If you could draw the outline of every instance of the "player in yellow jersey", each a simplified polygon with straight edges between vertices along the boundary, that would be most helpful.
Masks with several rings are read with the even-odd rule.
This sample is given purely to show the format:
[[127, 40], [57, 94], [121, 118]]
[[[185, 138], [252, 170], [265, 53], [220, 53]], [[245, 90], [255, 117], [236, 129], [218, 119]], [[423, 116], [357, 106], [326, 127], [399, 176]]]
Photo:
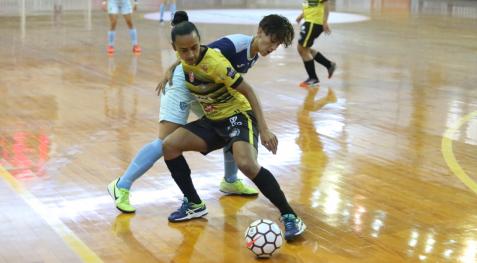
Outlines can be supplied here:
[[330, 61], [319, 52], [311, 48], [315, 39], [324, 31], [327, 34], [332, 33], [328, 24], [329, 8], [329, 2], [326, 0], [304, 0], [303, 7], [303, 11], [296, 20], [298, 24], [303, 18], [305, 22], [301, 25], [300, 36], [297, 48], [300, 55], [303, 61], [306, 71], [308, 75], [308, 79], [299, 84], [300, 86], [305, 88], [319, 85], [319, 79], [316, 74], [314, 61], [316, 61], [327, 68], [328, 72], [328, 78], [331, 78], [336, 68], [336, 63]]
[[188, 165], [182, 154], [186, 151], [195, 151], [205, 154], [218, 149], [225, 148], [233, 152], [234, 159], [239, 169], [254, 182], [263, 195], [269, 199], [280, 211], [282, 220], [285, 226], [285, 239], [290, 240], [302, 234], [307, 227], [289, 205], [286, 198], [274, 176], [266, 169], [258, 164], [257, 159], [258, 135], [264, 146], [275, 154], [277, 149], [278, 141], [276, 137], [268, 128], [258, 99], [253, 90], [234, 69], [228, 60], [218, 51], [201, 45], [199, 32], [193, 23], [186, 21], [178, 24], [171, 30], [172, 45], [180, 58], [184, 73], [187, 89], [194, 95], [201, 106], [205, 114], [202, 118], [187, 124], [177, 129], [165, 139], [163, 147], [165, 161], [176, 183], [184, 195], [183, 203], [179, 209], [171, 214], [168, 219], [172, 222], [179, 222], [201, 217], [207, 214], [207, 208], [197, 193], [192, 182]]

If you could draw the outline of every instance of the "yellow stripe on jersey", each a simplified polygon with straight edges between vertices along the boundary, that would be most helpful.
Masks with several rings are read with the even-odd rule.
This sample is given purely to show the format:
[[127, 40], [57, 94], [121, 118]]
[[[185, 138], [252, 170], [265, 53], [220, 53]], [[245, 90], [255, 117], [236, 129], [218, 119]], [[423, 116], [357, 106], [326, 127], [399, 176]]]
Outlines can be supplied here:
[[307, 47], [309, 38], [310, 38], [311, 34], [313, 31], [314, 23], [310, 23], [309, 25], [310, 25], [306, 36], [303, 44], [304, 47]]
[[245, 112], [243, 113], [247, 119], [247, 121], [249, 132], [249, 144], [253, 146], [255, 146], [254, 143], [254, 134], [252, 125], [252, 121], [248, 114]]
[[239, 93], [235, 89], [243, 80], [240, 74], [236, 72], [228, 60], [218, 51], [203, 46], [205, 49], [201, 60], [195, 65], [189, 65], [182, 60], [182, 63], [186, 81], [186, 87], [197, 99], [205, 113], [206, 117], [212, 120], [222, 120], [240, 112], [251, 110], [251, 106], [243, 94]]
[[322, 25], [324, 20], [324, 4], [322, 4], [326, 1], [310, 0], [304, 0], [303, 7], [304, 17], [304, 21], [307, 22], [318, 24]]

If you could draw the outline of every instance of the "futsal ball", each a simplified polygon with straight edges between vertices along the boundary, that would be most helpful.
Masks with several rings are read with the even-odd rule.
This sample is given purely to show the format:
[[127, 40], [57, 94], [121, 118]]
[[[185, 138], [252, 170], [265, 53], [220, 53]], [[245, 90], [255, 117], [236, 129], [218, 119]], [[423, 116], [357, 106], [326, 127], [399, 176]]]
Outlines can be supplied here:
[[253, 252], [257, 257], [262, 258], [266, 258], [270, 257], [274, 253], [282, 246], [283, 240], [282, 232], [281, 231], [277, 224], [270, 220], [266, 219], [260, 219], [251, 223], [245, 232], [245, 239], [247, 248]]

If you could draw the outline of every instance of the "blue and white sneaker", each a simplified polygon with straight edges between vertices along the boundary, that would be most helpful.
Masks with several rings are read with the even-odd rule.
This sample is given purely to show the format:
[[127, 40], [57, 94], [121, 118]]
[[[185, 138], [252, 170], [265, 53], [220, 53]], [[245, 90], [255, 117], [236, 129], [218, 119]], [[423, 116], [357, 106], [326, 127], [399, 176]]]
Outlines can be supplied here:
[[184, 197], [183, 200], [181, 207], [170, 215], [167, 219], [171, 222], [176, 222], [187, 221], [195, 218], [199, 218], [205, 216], [208, 212], [204, 201], [203, 201], [199, 204], [195, 204], [191, 202], [190, 203], [186, 197]]
[[305, 231], [306, 227], [306, 226], [302, 220], [302, 219], [298, 217], [293, 214], [286, 214], [281, 217], [281, 221], [282, 221], [285, 227], [285, 238], [288, 242], [289, 241], [300, 235]]

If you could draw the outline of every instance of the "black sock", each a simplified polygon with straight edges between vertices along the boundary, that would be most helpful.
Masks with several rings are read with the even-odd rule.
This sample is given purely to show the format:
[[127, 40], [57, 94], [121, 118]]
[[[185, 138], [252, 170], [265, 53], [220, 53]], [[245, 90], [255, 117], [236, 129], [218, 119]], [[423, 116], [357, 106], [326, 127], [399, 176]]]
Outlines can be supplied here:
[[187, 197], [188, 201], [196, 204], [200, 204], [201, 200], [196, 191], [194, 187], [193, 183], [191, 179], [191, 172], [189, 167], [183, 155], [181, 155], [175, 159], [169, 160], [164, 160], [174, 180], [181, 190], [185, 197]]
[[265, 168], [261, 167], [261, 168], [257, 175], [253, 180], [255, 184], [259, 189], [280, 211], [281, 215], [288, 214], [292, 214], [297, 215], [295, 213], [288, 203], [288, 202], [278, 183], [272, 174]]
[[314, 60], [328, 69], [331, 67], [331, 62], [319, 52], [317, 52], [314, 58]]
[[315, 69], [314, 60], [309, 60], [311, 61], [303, 61], [306, 71], [310, 79], [314, 79], [318, 80], [318, 78], [316, 74]]

